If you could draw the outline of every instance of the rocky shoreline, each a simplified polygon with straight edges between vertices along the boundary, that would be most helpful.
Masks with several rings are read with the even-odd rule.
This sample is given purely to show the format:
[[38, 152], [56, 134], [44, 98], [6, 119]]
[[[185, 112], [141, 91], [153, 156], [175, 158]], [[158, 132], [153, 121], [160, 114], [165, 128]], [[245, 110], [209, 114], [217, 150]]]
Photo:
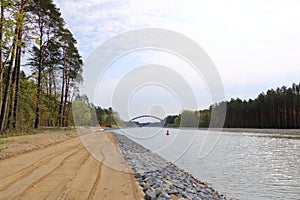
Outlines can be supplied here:
[[198, 180], [188, 173], [179, 168], [175, 165], [167, 161], [158, 155], [122, 135], [114, 134], [116, 141], [126, 160], [131, 167], [135, 171], [135, 176], [140, 186], [142, 187], [145, 194], [144, 199], [151, 200], [158, 199], [156, 200], [171, 199], [191, 199], [195, 200], [200, 199], [226, 199], [226, 197], [220, 194], [205, 183]]

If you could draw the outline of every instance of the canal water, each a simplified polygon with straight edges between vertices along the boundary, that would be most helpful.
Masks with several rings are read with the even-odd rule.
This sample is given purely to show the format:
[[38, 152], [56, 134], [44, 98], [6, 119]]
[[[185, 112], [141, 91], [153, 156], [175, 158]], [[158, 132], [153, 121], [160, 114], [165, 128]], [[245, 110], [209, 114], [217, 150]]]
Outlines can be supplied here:
[[166, 135], [167, 129], [161, 128], [132, 128], [115, 130], [114, 132], [125, 135], [136, 142], [153, 151], [185, 170], [191, 173], [202, 181], [208, 183], [220, 193], [225, 195], [229, 198], [250, 200], [255, 199], [300, 199], [300, 141], [299, 136], [290, 135], [275, 134], [224, 132], [201, 130], [183, 129], [168, 129], [170, 134]]

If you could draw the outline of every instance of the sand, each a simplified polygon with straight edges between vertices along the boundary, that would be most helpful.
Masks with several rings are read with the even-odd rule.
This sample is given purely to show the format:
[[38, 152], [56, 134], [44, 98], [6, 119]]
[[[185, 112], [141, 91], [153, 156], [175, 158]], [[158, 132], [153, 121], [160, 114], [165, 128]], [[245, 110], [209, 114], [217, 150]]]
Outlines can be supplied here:
[[45, 131], [37, 134], [31, 135], [27, 135], [19, 136], [4, 138], [0, 138], [0, 160], [4, 159], [20, 154], [37, 149], [43, 148], [66, 140], [78, 136], [77, 132], [74, 130], [67, 130], [65, 131]]
[[[73, 137], [60, 142], [54, 141], [43, 147], [37, 148], [26, 153], [20, 153], [9, 158], [0, 161], [0, 199], [94, 199], [108, 199], [112, 200], [117, 199], [143, 199], [143, 194], [142, 189], [135, 180], [133, 173], [113, 169], [93, 157], [82, 144], [79, 137]], [[109, 151], [101, 151], [106, 147], [106, 142], [96, 144], [105, 157], [110, 157], [111, 160], [116, 159], [114, 162], [121, 162], [124, 166], [124, 162], [120, 160], [121, 154], [115, 145], [116, 150], [112, 156]], [[109, 140], [113, 142], [112, 134], [97, 132], [92, 135], [100, 140]], [[36, 137], [41, 137], [38, 133]], [[4, 150], [9, 151], [9, 147]], [[120, 155], [114, 155], [119, 152]], [[20, 140], [20, 136], [19, 138], [14, 140]]]

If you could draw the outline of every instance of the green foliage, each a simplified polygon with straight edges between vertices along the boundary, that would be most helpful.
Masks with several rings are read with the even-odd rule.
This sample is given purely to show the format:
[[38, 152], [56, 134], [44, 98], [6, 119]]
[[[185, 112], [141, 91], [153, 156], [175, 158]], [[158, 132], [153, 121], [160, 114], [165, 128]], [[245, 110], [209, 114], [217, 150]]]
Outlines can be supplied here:
[[[0, 2], [4, 12], [1, 18], [0, 27], [1, 38], [0, 45], [1, 50], [0, 81], [0, 109], [4, 106], [3, 112], [1, 112], [2, 123], [6, 126], [1, 125], [0, 134], [11, 132], [29, 133], [33, 127], [43, 126], [48, 127], [73, 125], [73, 121], [71, 103], [78, 90], [78, 86], [82, 81], [82, 68], [83, 62], [76, 46], [76, 41], [70, 31], [65, 27], [65, 23], [59, 10], [53, 2], [53, 0], [4, 0]], [[21, 62], [23, 52], [29, 52], [30, 54], [26, 56], [28, 66], [30, 66], [32, 73], [26, 75], [17, 71], [18, 65], [13, 63]], [[4, 89], [7, 84], [11, 87], [7, 90], [10, 94], [3, 97]], [[8, 112], [17, 113], [16, 115], [12, 114], [10, 118], [7, 118]], [[10, 71], [6, 70], [9, 63]], [[21, 49], [22, 54], [16, 51]]]
[[[254, 100], [250, 99], [248, 101], [239, 99], [231, 99], [230, 101], [222, 102], [213, 105], [208, 109], [200, 110], [199, 127], [214, 127], [215, 124], [219, 125], [218, 120], [225, 113], [220, 113], [225, 104], [227, 105], [225, 121], [224, 127], [229, 128], [292, 128], [296, 129], [300, 128], [300, 84], [294, 84], [290, 87], [282, 86], [281, 88], [271, 89], [264, 93], [259, 94]], [[184, 110], [180, 115], [173, 117], [175, 122], [168, 126], [173, 126], [177, 127], [182, 126], [190, 126], [196, 121], [197, 117], [194, 111], [188, 111]], [[214, 110], [216, 123], [211, 124], [212, 112]], [[170, 118], [172, 116], [168, 116], [166, 119]]]
[[116, 125], [117, 126], [122, 126], [124, 125], [124, 121], [120, 118], [118, 113], [114, 111], [113, 110], [111, 107], [107, 109], [103, 109], [100, 107], [95, 107], [97, 119], [98, 119], [98, 124], [103, 124], [107, 126], [107, 127], [111, 127]]
[[198, 127], [199, 121], [199, 112], [197, 111], [183, 110], [181, 114], [181, 117], [180, 126], [185, 127]]
[[207, 109], [203, 110], [200, 111], [199, 127], [209, 127], [211, 118], [211, 110]]
[[24, 136], [24, 133], [18, 133], [13, 136]]
[[73, 104], [72, 108], [73, 110], [73, 117], [76, 124], [77, 125], [83, 126], [86, 125], [90, 125], [91, 116], [91, 112], [89, 107], [85, 102], [78, 100], [80, 101], [74, 101]]
[[181, 116], [180, 115], [176, 117], [175, 116], [174, 123], [176, 127], [177, 127], [181, 126], [180, 125]]
[[13, 141], [14, 140], [0, 140], [0, 145], [9, 143]]
[[34, 121], [35, 113], [36, 92], [36, 87], [35, 83], [31, 80], [27, 79], [26, 77], [22, 77], [20, 81], [21, 81], [20, 88], [19, 107], [18, 112], [18, 123], [19, 131], [22, 132], [28, 132], [32, 127]]
[[251, 99], [243, 101], [239, 99], [231, 99], [231, 101], [227, 102], [227, 114], [225, 123], [225, 127], [233, 128], [237, 127], [242, 128], [300, 128], [300, 91], [299, 93], [300, 84], [294, 84], [290, 87], [283, 86], [275, 90], [271, 89], [264, 93], [259, 94], [257, 98], [253, 100]]
[[29, 132], [30, 135], [33, 135], [41, 132], [41, 130], [35, 129], [30, 129]]

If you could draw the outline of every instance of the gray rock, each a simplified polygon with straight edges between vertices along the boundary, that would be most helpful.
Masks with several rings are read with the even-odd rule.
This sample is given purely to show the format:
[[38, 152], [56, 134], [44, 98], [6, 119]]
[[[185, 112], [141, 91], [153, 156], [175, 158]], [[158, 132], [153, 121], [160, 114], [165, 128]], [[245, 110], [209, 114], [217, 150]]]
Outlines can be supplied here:
[[170, 199], [171, 199], [171, 198], [168, 193], [164, 192], [160, 195], [161, 198]]
[[196, 193], [194, 189], [192, 188], [186, 188], [186, 192], [194, 194]]
[[155, 192], [150, 192], [145, 195], [148, 195], [152, 200], [157, 199]]
[[180, 193], [179, 192], [177, 189], [171, 189], [166, 192], [170, 195], [171, 194], [172, 194], [176, 195]]
[[158, 195], [162, 194], [163, 191], [162, 188], [156, 188], [155, 191], [156, 196], [160, 196]]
[[195, 187], [195, 188], [197, 192], [201, 192], [202, 190], [203, 189], [199, 186]]
[[[147, 193], [144, 197], [145, 200], [152, 200], [153, 198], [148, 194]], [[155, 196], [155, 198], [156, 198], [156, 197]]]
[[166, 189], [171, 189], [171, 188], [173, 185], [173, 183], [167, 180], [165, 181], [165, 185], [164, 185]]
[[207, 188], [205, 188], [201, 191], [205, 194], [212, 194], [211, 190]]
[[145, 191], [151, 188], [150, 185], [151, 184], [146, 183], [142, 186], [144, 191]]

